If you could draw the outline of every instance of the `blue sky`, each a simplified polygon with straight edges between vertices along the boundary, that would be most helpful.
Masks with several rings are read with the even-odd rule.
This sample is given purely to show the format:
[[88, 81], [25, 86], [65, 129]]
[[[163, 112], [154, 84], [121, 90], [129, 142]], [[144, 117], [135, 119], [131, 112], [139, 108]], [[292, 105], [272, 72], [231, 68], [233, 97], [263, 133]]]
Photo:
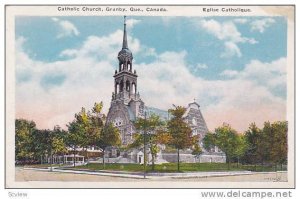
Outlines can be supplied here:
[[[129, 48], [133, 51], [134, 61], [134, 66], [139, 76], [139, 90], [147, 105], [166, 109], [173, 103], [185, 106], [195, 98], [202, 108], [208, 124], [211, 129], [223, 122], [230, 123], [240, 130], [245, 130], [250, 122], [261, 123], [268, 120], [277, 120], [285, 118], [286, 88], [287, 19], [283, 17], [135, 17], [127, 16], [128, 26]], [[81, 106], [89, 107], [96, 101], [103, 101], [108, 109], [113, 82], [112, 74], [117, 67], [117, 54], [121, 47], [123, 24], [123, 17], [118, 16], [110, 17], [97, 17], [93, 16], [77, 17], [16, 17], [15, 23], [16, 43], [16, 76], [17, 116], [37, 119], [38, 110], [42, 110], [46, 118], [53, 118], [46, 122], [39, 119], [40, 127], [50, 127], [56, 124], [63, 125], [72, 120], [72, 115], [79, 110]], [[254, 106], [263, 111], [263, 118], [256, 111], [244, 121], [237, 120], [250, 108]], [[229, 117], [218, 111], [237, 113]], [[69, 100], [75, 96], [81, 96], [74, 102]], [[31, 103], [36, 105], [35, 110], [29, 109]]]

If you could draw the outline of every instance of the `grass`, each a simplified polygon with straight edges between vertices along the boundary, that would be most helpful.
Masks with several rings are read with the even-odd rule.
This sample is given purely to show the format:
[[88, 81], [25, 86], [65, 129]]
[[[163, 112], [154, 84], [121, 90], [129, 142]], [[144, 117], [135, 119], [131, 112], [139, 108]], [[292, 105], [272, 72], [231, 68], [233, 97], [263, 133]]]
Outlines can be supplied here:
[[[228, 170], [228, 165], [225, 163], [181, 163], [180, 166], [180, 172], [188, 172], [215, 171], [240, 171], [247, 170], [253, 167], [248, 167], [240, 165], [239, 166], [238, 168], [236, 164], [231, 164], [230, 169]], [[135, 164], [118, 164], [106, 163], [105, 165], [105, 169], [103, 168], [103, 164], [97, 163], [91, 163], [89, 164], [75, 167], [75, 169], [86, 169], [95, 171], [98, 170], [102, 170], [123, 171], [127, 171], [140, 172], [144, 171], [144, 169], [143, 165]], [[155, 167], [154, 171], [151, 170], [151, 165], [147, 165], [146, 170], [147, 172], [177, 172], [177, 164], [175, 163], [164, 163], [166, 164], [155, 165]]]
[[[229, 170], [227, 163], [180, 163], [180, 172], [198, 172], [221, 171], [247, 171], [268, 172], [275, 171], [281, 170], [281, 166], [277, 166], [275, 170], [275, 166], [269, 165], [239, 165], [238, 167], [236, 163], [231, 163]], [[106, 163], [105, 166], [105, 170], [102, 163], [90, 163], [90, 164], [73, 167], [69, 169], [83, 169], [95, 171], [100, 170], [117, 171], [140, 172], [144, 172], [144, 166], [137, 164], [128, 164]], [[152, 171], [152, 165], [147, 165], [146, 170], [148, 172], [177, 172], [177, 163], [164, 163], [166, 164], [155, 165], [154, 171]], [[43, 168], [47, 168], [51, 166], [50, 164], [41, 164], [37, 165], [29, 165], [25, 167]], [[60, 167], [64, 165], [53, 164], [52, 167]], [[286, 171], [286, 166], [284, 166], [282, 170]]]
[[[51, 167], [51, 164], [35, 164], [33, 165], [24, 165], [24, 167], [31, 168], [46, 168]], [[57, 164], [52, 164], [52, 167], [60, 167], [63, 165]]]

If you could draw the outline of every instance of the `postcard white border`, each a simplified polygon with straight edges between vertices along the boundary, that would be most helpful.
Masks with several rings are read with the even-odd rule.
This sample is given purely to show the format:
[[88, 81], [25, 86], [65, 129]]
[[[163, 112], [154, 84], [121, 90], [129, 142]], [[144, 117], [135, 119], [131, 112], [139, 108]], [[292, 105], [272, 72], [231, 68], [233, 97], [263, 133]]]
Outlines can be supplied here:
[[[224, 6], [220, 5], [203, 6], [199, 5], [149, 5], [148, 7], [162, 7], [167, 8], [168, 12], [152, 12], [148, 13], [122, 12], [61, 12], [56, 8], [60, 5], [43, 6], [33, 5], [8, 5], [6, 8], [6, 30], [5, 34], [6, 38], [5, 60], [6, 74], [6, 163], [6, 188], [293, 188], [295, 185], [295, 169], [294, 165], [295, 155], [294, 145], [295, 139], [295, 131], [294, 127], [295, 121], [295, 78], [295, 51], [295, 35], [294, 6], [290, 5], [284, 6], [279, 6], [265, 5], [261, 6], [229, 5]], [[14, 20], [17, 15], [30, 16], [121, 16], [125, 15], [152, 16], [286, 16], [288, 24], [287, 36], [288, 40], [287, 43], [288, 47], [287, 58], [287, 119], [289, 123], [288, 146], [288, 182], [157, 182], [113, 182], [57, 182], [49, 181], [50, 182], [41, 181], [15, 182], [14, 151], [14, 141], [15, 129], [14, 125], [15, 117], [15, 69], [14, 65], [15, 45], [15, 31]], [[252, 13], [205, 13], [201, 12], [202, 7], [228, 7], [251, 8]], [[111, 7], [140, 7], [135, 5], [107, 5]], [[101, 6], [105, 7], [106, 5], [88, 5], [91, 6]], [[85, 5], [75, 5], [74, 6], [82, 7]]]

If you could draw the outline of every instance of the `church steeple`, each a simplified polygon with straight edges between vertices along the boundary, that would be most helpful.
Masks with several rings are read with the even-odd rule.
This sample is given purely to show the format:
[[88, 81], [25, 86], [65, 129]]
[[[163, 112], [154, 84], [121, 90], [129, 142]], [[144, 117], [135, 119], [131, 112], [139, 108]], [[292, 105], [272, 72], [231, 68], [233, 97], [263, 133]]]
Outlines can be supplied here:
[[128, 46], [127, 36], [126, 25], [126, 16], [124, 16], [124, 28], [123, 39], [122, 48], [119, 52], [118, 54], [119, 66], [119, 70], [116, 70], [115, 73], [114, 77], [115, 81], [115, 91], [113, 95], [113, 100], [123, 100], [125, 104], [126, 102], [127, 104], [132, 100], [137, 100], [139, 99], [139, 95], [137, 91], [137, 75], [135, 70], [133, 70], [132, 66], [132, 62], [133, 58], [132, 53], [129, 49]]
[[124, 29], [123, 38], [123, 42], [122, 49], [128, 49], [127, 37], [126, 24], [126, 16], [124, 16]]
[[128, 46], [127, 38], [126, 23], [126, 16], [124, 16], [124, 28], [123, 39], [123, 43], [121, 51], [118, 53], [119, 67], [119, 72], [126, 71], [132, 72], [132, 62], [133, 58], [132, 53], [129, 49]]

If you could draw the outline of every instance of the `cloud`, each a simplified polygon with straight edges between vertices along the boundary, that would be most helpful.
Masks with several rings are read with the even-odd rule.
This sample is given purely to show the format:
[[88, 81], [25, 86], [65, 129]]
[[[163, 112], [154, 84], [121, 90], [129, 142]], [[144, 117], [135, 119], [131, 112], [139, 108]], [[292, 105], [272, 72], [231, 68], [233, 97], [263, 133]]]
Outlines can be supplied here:
[[234, 22], [240, 24], [244, 24], [248, 22], [248, 20], [244, 18], [237, 18], [233, 20]]
[[238, 30], [235, 24], [231, 21], [227, 21], [222, 23], [212, 19], [208, 20], [201, 20], [200, 22], [200, 26], [208, 32], [220, 40], [224, 42], [224, 51], [221, 55], [221, 57], [225, 58], [229, 58], [235, 56], [239, 57], [243, 56], [238, 46], [238, 43], [243, 43], [256, 44], [257, 42], [254, 38], [250, 38], [244, 37], [242, 35]]
[[248, 79], [252, 79], [258, 83], [259, 84], [267, 85], [270, 88], [274, 88], [278, 86], [286, 86], [286, 80], [287, 82], [286, 76], [286, 72], [287, 62], [285, 57], [275, 60], [269, 63], [262, 63], [261, 61], [257, 60], [253, 60], [248, 64], [246, 65], [244, 70], [238, 75], [242, 77], [243, 78]]
[[239, 48], [236, 43], [229, 41], [228, 41], [224, 43], [225, 49], [225, 50], [221, 55], [221, 57], [228, 58], [235, 56], [240, 57], [242, 56], [241, 52]]
[[208, 66], [204, 63], [198, 63], [194, 65], [190, 65], [189, 67], [190, 71], [194, 74], [198, 74], [200, 73], [204, 70], [208, 68]]
[[246, 37], [243, 37], [239, 31], [237, 29], [234, 23], [230, 21], [225, 22], [221, 23], [215, 20], [211, 19], [209, 20], [201, 20], [200, 24], [206, 31], [210, 33], [216, 37], [220, 40], [230, 41], [236, 43], [240, 43], [238, 42], [244, 43], [249, 41], [250, 39]]
[[127, 20], [126, 21], [126, 25], [129, 29], [132, 28], [137, 24], [141, 22], [141, 20], [133, 19], [129, 19]]
[[265, 19], [256, 20], [250, 23], [251, 27], [252, 32], [253, 31], [257, 31], [261, 33], [263, 33], [264, 32], [266, 28], [270, 27], [274, 22], [275, 24], [275, 20], [271, 18], [263, 18]]
[[209, 67], [207, 65], [202, 63], [198, 63], [196, 66], [197, 69], [206, 69]]
[[285, 57], [283, 57], [268, 63], [264, 63], [258, 60], [252, 60], [247, 64], [245, 65], [244, 69], [240, 71], [232, 70], [225, 70], [219, 75], [229, 77], [236, 79], [246, 81], [250, 81], [258, 85], [261, 85], [266, 87], [271, 92], [278, 87], [285, 87], [284, 90], [286, 92], [287, 73], [286, 72], [287, 62]]
[[80, 33], [74, 24], [73, 25], [70, 21], [64, 20], [60, 20], [59, 18], [53, 17], [52, 17], [52, 21], [53, 21], [59, 25], [60, 29], [60, 31], [58, 35], [57, 34], [57, 38], [61, 38], [71, 36], [78, 36]]
[[[17, 38], [16, 43], [16, 104], [17, 116], [23, 118], [32, 119], [37, 122], [38, 128], [51, 128], [57, 124], [63, 127], [73, 119], [75, 113], [79, 111], [81, 107], [91, 108], [94, 102], [104, 101], [105, 105], [105, 111], [108, 110], [113, 89], [113, 73], [118, 64], [117, 61], [117, 53], [121, 48], [123, 31], [118, 30], [110, 34], [102, 37], [90, 36], [77, 48], [71, 49], [67, 49], [61, 52], [60, 56], [67, 58], [65, 61], [44, 62], [30, 58], [23, 48], [26, 38], [22, 37]], [[141, 45], [138, 40], [128, 36], [129, 47], [133, 51], [134, 55], [143, 54], [155, 53], [155, 50]]]
[[[231, 72], [231, 79], [219, 80], [206, 80], [195, 76], [193, 71], [189, 70], [186, 51], [169, 51], [157, 53], [155, 49], [145, 46], [136, 38], [128, 37], [129, 47], [133, 52], [134, 56], [142, 56], [152, 54], [154, 60], [148, 63], [134, 63], [133, 68], [137, 70], [138, 80], [137, 88], [142, 98], [147, 105], [167, 110], [173, 104], [185, 106], [195, 98], [200, 103], [203, 114], [210, 130], [226, 122], [230, 124], [239, 131], [246, 130], [249, 123], [255, 122], [259, 125], [268, 120], [285, 120], [286, 106], [286, 100], [273, 94], [273, 88], [279, 85], [282, 86], [286, 85], [286, 59], [282, 58], [268, 63], [264, 63], [258, 60], [253, 60], [246, 64], [242, 71]], [[118, 65], [116, 56], [121, 47], [122, 30], [117, 30], [110, 34], [102, 37], [90, 36], [77, 48], [64, 50], [60, 55], [69, 58], [63, 61], [43, 62], [30, 58], [22, 47], [27, 40], [23, 36], [16, 39], [16, 117], [35, 120], [39, 128], [51, 128], [55, 125], [65, 126], [68, 122], [72, 121], [76, 112], [80, 111], [81, 107], [91, 108], [95, 102], [104, 101], [104, 112], [108, 112], [113, 88], [113, 74]], [[199, 63], [194, 67], [200, 70], [208, 67], [203, 63]], [[230, 72], [223, 71], [223, 75], [229, 76]]]
[[[81, 47], [77, 49], [67, 49], [61, 52], [60, 55], [62, 57], [93, 57], [96, 59], [107, 59], [110, 61], [115, 61], [117, 56], [116, 54], [120, 49], [120, 45], [122, 42], [123, 35], [123, 31], [122, 30], [118, 30], [114, 32], [107, 36], [100, 37], [92, 35], [90, 36], [86, 39]], [[139, 40], [135, 39], [130, 36], [128, 36], [129, 47], [131, 51], [135, 54], [139, 53], [142, 47], [141, 46]]]
[[[268, 121], [285, 120], [286, 112], [286, 102], [284, 98], [274, 95], [270, 83], [277, 78], [285, 75], [282, 68], [286, 67], [285, 58], [281, 58], [270, 63], [265, 63], [254, 60], [247, 64], [244, 70], [240, 71], [231, 71], [223, 72], [224, 75], [231, 75], [231, 79], [219, 80], [207, 80], [196, 77], [187, 68], [186, 58], [187, 54], [184, 50], [183, 52], [166, 52], [160, 55], [158, 60], [149, 64], [142, 64], [136, 65], [139, 78], [139, 89], [146, 104], [152, 106], [164, 109], [170, 108], [171, 104], [176, 104], [185, 106], [195, 98], [201, 105], [203, 114], [210, 130], [211, 130], [225, 122], [230, 124], [239, 131], [245, 131], [250, 123], [255, 122], [261, 126], [264, 121]], [[265, 77], [265, 82], [260, 82], [260, 72], [267, 70], [264, 73], [271, 75]], [[283, 85], [286, 85], [286, 81], [282, 81]], [[262, 71], [258, 70], [262, 66]]]
[[236, 77], [237, 76], [239, 72], [235, 70], [225, 70], [221, 73], [220, 74], [221, 76], [232, 77]]

